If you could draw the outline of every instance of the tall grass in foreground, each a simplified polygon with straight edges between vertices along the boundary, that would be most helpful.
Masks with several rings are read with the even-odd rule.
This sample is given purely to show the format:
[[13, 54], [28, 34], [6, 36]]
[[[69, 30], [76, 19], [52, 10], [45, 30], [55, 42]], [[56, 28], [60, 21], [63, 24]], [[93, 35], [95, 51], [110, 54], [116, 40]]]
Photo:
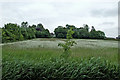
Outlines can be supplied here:
[[75, 61], [70, 59], [71, 60], [57, 59], [52, 59], [52, 58], [48, 60], [44, 60], [38, 63], [30, 62], [32, 61], [17, 60], [17, 59], [13, 61], [4, 61], [3, 59], [3, 76], [2, 80], [51, 80], [55, 79], [60, 80], [120, 80], [120, 68], [116, 65], [111, 64], [107, 62], [106, 61], [99, 58], [95, 59], [95, 58], [86, 59], [82, 60], [82, 59], [78, 62]]

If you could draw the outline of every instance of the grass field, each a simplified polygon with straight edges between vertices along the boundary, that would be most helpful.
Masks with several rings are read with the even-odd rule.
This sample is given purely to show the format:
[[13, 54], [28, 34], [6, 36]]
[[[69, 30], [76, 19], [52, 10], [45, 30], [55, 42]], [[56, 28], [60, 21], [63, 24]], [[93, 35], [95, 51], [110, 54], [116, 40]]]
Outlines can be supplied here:
[[[50, 38], [52, 39], [40, 38], [42, 39], [37, 39], [25, 41], [11, 43], [7, 43], [2, 45], [2, 55], [3, 63], [6, 63], [6, 61], [11, 61], [26, 62], [30, 62], [31, 64], [35, 64], [43, 62], [49, 63], [49, 61], [54, 61], [54, 59], [59, 59], [61, 55], [63, 52], [62, 48], [58, 47], [58, 43], [63, 42], [64, 44], [64, 39], [58, 39]], [[72, 46], [71, 52], [72, 52], [68, 60], [69, 61], [81, 62], [82, 59], [88, 59], [88, 60], [93, 57], [97, 59], [99, 58], [97, 57], [101, 57], [101, 59], [108, 61], [108, 62], [116, 65], [117, 63], [118, 65], [118, 42], [116, 41], [103, 40], [99, 40], [81, 39], [74, 39], [77, 43], [78, 44], [73, 47]], [[3, 71], [7, 70], [3, 68]]]
[[[47, 39], [41, 38], [43, 39], [37, 39], [31, 40], [20, 42], [16, 42], [12, 44], [5, 44], [2, 49], [3, 51], [3, 58], [7, 56], [8, 57], [10, 57], [10, 59], [15, 58], [20, 59], [22, 59], [27, 60], [25, 59], [32, 60], [39, 60], [40, 58], [47, 59], [45, 58], [55, 57], [59, 57], [62, 53], [63, 52], [61, 48], [57, 46], [59, 42], [64, 42], [64, 39]], [[101, 40], [94, 40], [76, 39], [77, 45], [73, 46], [71, 51], [72, 51], [71, 57], [78, 58], [78, 59], [81, 58], [99, 57], [101, 57], [114, 63], [118, 63], [118, 43], [117, 41]]]

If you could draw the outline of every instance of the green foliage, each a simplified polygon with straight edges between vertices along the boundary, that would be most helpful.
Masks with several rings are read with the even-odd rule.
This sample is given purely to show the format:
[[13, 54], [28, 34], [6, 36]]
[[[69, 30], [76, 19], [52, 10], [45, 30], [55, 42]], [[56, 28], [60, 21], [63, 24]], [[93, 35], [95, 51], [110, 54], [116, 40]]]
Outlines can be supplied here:
[[[2, 29], [3, 33], [2, 34], [2, 42], [11, 42], [24, 40], [38, 38], [47, 38], [54, 37], [54, 35], [50, 34], [49, 30], [44, 28], [42, 24], [41, 23], [36, 25], [33, 24], [31, 27], [28, 23], [29, 22], [22, 22], [20, 26], [16, 24], [11, 23], [5, 24], [3, 28]], [[90, 39], [88, 38], [92, 39], [90, 38], [95, 39], [105, 39], [106, 37], [105, 38], [105, 33], [99, 30], [97, 32], [94, 27], [93, 25], [91, 31], [89, 31], [89, 27], [86, 23], [84, 26], [84, 27], [77, 28], [73, 25], [68, 25], [67, 23], [66, 27], [60, 26], [57, 27], [57, 29], [56, 27], [54, 31], [56, 39], [57, 38], [67, 38], [67, 32], [71, 27], [74, 32], [72, 36], [74, 38], [79, 38], [77, 39], [81, 38]]]
[[50, 34], [48, 30], [45, 30], [41, 31], [36, 31], [36, 37], [39, 38], [49, 38], [50, 36]]
[[26, 28], [28, 27], [28, 22], [22, 22], [21, 25], [21, 27]]
[[2, 42], [11, 42], [15, 41], [15, 35], [10, 32], [7, 30], [6, 29], [2, 29]]
[[23, 40], [24, 39], [22, 33], [21, 35], [21, 30], [19, 25], [10, 23], [8, 24], [6, 24], [5, 27], [1, 28], [3, 29], [3, 33], [2, 37], [4, 38], [3, 41], [3, 43], [5, 39], [5, 42], [10, 41], [11, 42], [12, 41], [16, 41]]
[[54, 31], [57, 38], [66, 38], [67, 34], [67, 30], [71, 28], [72, 28], [74, 32], [73, 37], [74, 38], [82, 39], [80, 38], [85, 39], [105, 39], [105, 33], [99, 30], [100, 31], [96, 31], [93, 25], [91, 31], [89, 31], [89, 27], [86, 23], [83, 27], [77, 28], [73, 25], [68, 25], [67, 23], [66, 27], [58, 26], [57, 29], [56, 27]]
[[55, 28], [54, 33], [55, 31], [56, 38], [66, 38], [67, 30], [65, 27], [59, 26], [57, 27], [59, 28]]
[[72, 36], [74, 32], [71, 27], [67, 32], [67, 39], [72, 39], [73, 37]]
[[89, 58], [91, 59], [86, 59], [82, 60], [81, 58], [80, 62], [73, 61], [69, 60], [67, 61], [63, 59], [52, 59], [40, 61], [40, 63], [36, 63], [22, 60], [19, 60], [17, 59], [13, 61], [7, 61], [9, 60], [4, 61], [4, 59], [2, 65], [3, 65], [2, 74], [2, 80], [55, 80], [53, 79], [62, 80], [95, 80], [120, 80], [120, 67], [118, 65], [114, 65], [109, 63], [105, 60], [103, 60], [100, 58]]
[[69, 28], [75, 29], [75, 26], [73, 25], [66, 24], [66, 28], [69, 29], [71, 29]]
[[25, 40], [29, 39], [33, 39], [37, 37], [37, 38], [41, 38], [42, 37], [46, 38], [50, 37], [50, 33], [48, 29], [44, 29], [43, 25], [41, 24], [36, 25], [38, 26], [34, 25], [31, 26], [27, 23], [29, 22], [22, 22], [21, 25], [22, 26], [20, 26], [16, 24], [11, 23], [5, 24], [5, 25], [2, 29], [2, 40], [3, 44], [5, 42], [11, 42]]
[[21, 32], [24, 37], [25, 40], [28, 39], [28, 34], [27, 30], [28, 24], [27, 22], [22, 22], [21, 25]]
[[35, 33], [35, 29], [33, 28], [27, 28], [28, 38], [28, 39], [32, 39], [36, 38]]
[[44, 28], [42, 24], [38, 24], [36, 30], [37, 30], [35, 36], [36, 34], [36, 38], [49, 38], [50, 37], [50, 33], [49, 30]]
[[63, 56], [66, 58], [70, 55], [70, 50], [73, 45], [77, 43], [76, 42], [71, 40], [70, 39], [74, 38], [72, 36], [74, 32], [74, 30], [73, 32], [71, 27], [67, 32], [67, 40], [66, 38], [65, 43], [59, 43], [58, 46], [61, 46], [63, 48], [64, 52]]
[[64, 34], [63, 33], [60, 33], [56, 36], [60, 38], [65, 38]]
[[104, 32], [100, 31], [91, 31], [90, 33], [90, 37], [94, 39], [105, 39], [106, 38]]

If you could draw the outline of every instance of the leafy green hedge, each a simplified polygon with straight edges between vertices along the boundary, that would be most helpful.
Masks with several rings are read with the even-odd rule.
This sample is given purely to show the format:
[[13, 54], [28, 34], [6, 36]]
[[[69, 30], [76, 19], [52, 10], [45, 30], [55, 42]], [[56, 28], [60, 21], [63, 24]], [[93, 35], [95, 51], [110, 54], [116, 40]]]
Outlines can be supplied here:
[[4, 61], [3, 59], [3, 71], [2, 80], [120, 80], [120, 68], [116, 65], [111, 64], [106, 61], [99, 58], [98, 59], [92, 58], [88, 60], [86, 60], [74, 61], [67, 60], [61, 59], [52, 59], [48, 61], [48, 60], [46, 61], [44, 60], [39, 63], [30, 62], [26, 61], [14, 60], [16, 61]]

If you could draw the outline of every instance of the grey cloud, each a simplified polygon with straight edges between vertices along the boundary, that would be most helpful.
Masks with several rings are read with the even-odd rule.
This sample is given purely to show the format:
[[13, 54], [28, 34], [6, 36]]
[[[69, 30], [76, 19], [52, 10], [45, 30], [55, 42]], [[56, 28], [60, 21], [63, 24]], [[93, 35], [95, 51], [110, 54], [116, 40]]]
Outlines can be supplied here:
[[104, 9], [100, 9], [92, 10], [91, 12], [91, 16], [96, 17], [114, 17], [118, 15], [117, 8], [116, 7], [114, 8]]
[[99, 25], [114, 25], [116, 23], [112, 22], [104, 22]]

